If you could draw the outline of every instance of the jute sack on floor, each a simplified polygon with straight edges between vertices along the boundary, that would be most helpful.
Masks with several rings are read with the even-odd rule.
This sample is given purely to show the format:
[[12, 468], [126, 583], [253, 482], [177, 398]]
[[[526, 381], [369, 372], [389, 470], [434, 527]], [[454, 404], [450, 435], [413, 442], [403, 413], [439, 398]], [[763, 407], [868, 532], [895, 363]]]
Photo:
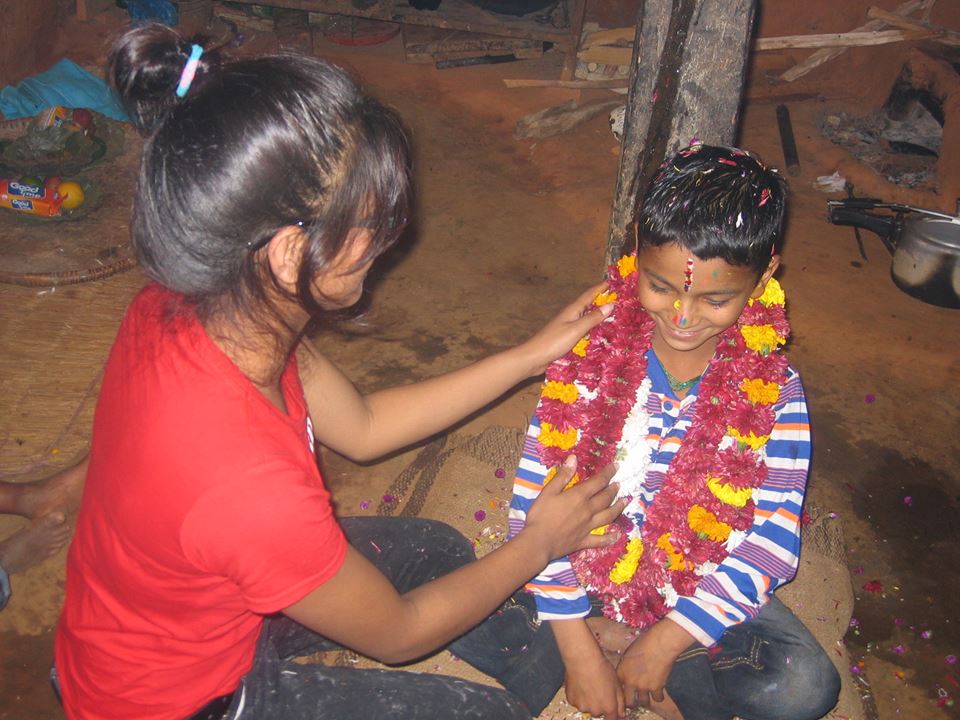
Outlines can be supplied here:
[[[379, 515], [415, 516], [445, 521], [472, 540], [480, 557], [502, 543], [506, 534], [506, 516], [512, 490], [512, 480], [522, 447], [523, 433], [517, 429], [492, 426], [476, 436], [452, 435], [439, 438], [424, 448], [387, 488], [370, 488], [371, 495], [385, 497], [376, 510]], [[841, 641], [852, 616], [853, 593], [843, 554], [842, 529], [838, 521], [813, 508], [810, 523], [804, 530], [804, 544], [798, 578], [778, 592], [778, 596], [801, 618], [836, 664], [843, 679], [849, 678], [849, 659]], [[402, 669], [446, 674], [493, 686], [496, 682], [445, 651]], [[838, 720], [863, 720], [864, 714], [856, 689], [845, 681], [837, 707], [826, 717]], [[565, 701], [562, 689], [540, 717], [544, 720], [572, 720], [584, 717]], [[309, 659], [330, 664], [375, 667], [383, 666], [346, 650]], [[633, 717], [656, 717], [640, 710]]]

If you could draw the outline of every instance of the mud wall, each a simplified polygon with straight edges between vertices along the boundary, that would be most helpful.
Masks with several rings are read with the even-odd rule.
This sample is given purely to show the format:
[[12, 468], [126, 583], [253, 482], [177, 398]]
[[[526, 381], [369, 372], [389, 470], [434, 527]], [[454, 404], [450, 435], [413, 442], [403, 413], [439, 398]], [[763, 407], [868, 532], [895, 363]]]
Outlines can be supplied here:
[[45, 68], [49, 64], [54, 34], [51, 30], [58, 24], [63, 12], [73, 3], [66, 4], [58, 0], [0, 0], [0, 86], [14, 83]]

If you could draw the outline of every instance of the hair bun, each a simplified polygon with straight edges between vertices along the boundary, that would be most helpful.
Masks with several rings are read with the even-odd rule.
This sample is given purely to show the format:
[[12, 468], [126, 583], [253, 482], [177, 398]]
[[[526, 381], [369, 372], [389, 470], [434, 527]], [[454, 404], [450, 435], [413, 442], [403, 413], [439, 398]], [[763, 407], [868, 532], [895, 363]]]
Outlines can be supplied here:
[[[173, 107], [181, 101], [176, 92], [184, 68], [190, 56], [193, 43], [169, 27], [159, 24], [145, 24], [126, 31], [113, 46], [107, 58], [109, 83], [118, 92], [121, 102], [134, 124], [143, 132], [148, 132], [156, 127]], [[190, 92], [194, 93], [217, 60], [216, 54], [206, 53], [200, 59]]]

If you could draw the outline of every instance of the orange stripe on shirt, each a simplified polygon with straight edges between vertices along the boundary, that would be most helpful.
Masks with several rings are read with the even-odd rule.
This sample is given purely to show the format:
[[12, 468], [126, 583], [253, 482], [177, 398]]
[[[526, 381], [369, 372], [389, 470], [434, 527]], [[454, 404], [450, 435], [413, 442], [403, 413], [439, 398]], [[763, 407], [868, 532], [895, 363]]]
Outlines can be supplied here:
[[519, 477], [514, 479], [514, 484], [533, 490], [540, 490], [544, 487], [542, 484], [531, 481]]
[[809, 432], [810, 427], [809, 423], [779, 423], [774, 426], [773, 431], [802, 431]]
[[558, 592], [563, 593], [578, 593], [582, 589], [578, 586], [573, 587], [562, 585], [549, 585], [539, 584], [531, 582], [526, 584], [525, 588], [530, 589], [534, 589], [542, 591]]

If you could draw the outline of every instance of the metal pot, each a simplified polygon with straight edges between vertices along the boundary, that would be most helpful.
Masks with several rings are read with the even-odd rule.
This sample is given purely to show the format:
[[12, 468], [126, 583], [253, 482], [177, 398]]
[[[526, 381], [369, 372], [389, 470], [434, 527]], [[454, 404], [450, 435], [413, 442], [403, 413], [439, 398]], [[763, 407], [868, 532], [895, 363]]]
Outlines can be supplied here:
[[960, 217], [914, 207], [864, 198], [828, 201], [828, 219], [834, 224], [868, 229], [879, 235], [892, 256], [891, 274], [896, 285], [908, 294], [926, 303], [947, 308], [960, 308]]

